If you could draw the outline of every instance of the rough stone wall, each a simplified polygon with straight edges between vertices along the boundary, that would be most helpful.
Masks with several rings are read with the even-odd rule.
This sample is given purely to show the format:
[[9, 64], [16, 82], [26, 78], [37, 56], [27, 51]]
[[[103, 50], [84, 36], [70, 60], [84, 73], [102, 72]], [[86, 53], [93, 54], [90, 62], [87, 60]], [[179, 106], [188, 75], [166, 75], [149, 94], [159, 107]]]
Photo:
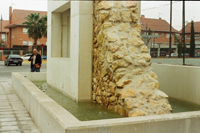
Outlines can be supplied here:
[[171, 113], [172, 109], [168, 101], [168, 96], [164, 93], [159, 90], [159, 83], [156, 75], [152, 70], [151, 63], [150, 61], [151, 57], [148, 53], [148, 48], [145, 46], [141, 36], [140, 37], [141, 27], [138, 21], [139, 17], [139, 13], [136, 1], [94, 1], [94, 15], [93, 54], [93, 83], [92, 96], [93, 102], [96, 102], [106, 107], [110, 110], [114, 110], [122, 115], [132, 117], [149, 115], [160, 114], [166, 114]]

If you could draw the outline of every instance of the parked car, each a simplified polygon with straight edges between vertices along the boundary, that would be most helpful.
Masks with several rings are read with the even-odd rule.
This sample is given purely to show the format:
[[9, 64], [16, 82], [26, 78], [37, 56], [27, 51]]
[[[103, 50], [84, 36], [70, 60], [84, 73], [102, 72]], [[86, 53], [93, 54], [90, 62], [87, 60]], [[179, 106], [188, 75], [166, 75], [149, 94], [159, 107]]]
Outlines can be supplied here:
[[26, 54], [20, 57], [23, 59], [24, 60], [28, 60], [32, 54]]
[[[171, 57], [178, 57], [178, 54], [176, 53], [171, 53]], [[166, 55], [166, 57], [169, 57], [169, 55]]]
[[[185, 57], [189, 58], [189, 54], [187, 53], [185, 53]], [[183, 57], [183, 54], [180, 55]]]
[[[151, 57], [157, 57], [158, 53], [157, 51], [153, 51], [155, 52], [151, 52]], [[160, 56], [158, 57], [165, 57], [166, 56], [166, 52], [164, 51], [160, 51]]]
[[47, 56], [43, 56], [42, 59], [47, 59]]
[[8, 65], [13, 64], [20, 65], [21, 67], [23, 60], [19, 55], [18, 55], [11, 54], [7, 56], [4, 62], [4, 64], [10, 66]]

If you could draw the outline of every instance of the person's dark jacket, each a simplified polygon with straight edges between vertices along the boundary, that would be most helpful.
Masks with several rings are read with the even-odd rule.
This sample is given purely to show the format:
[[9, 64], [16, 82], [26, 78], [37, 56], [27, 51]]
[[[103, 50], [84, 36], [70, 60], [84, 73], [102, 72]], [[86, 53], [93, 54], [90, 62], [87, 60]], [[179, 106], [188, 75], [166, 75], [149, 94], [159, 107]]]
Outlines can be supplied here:
[[[37, 64], [41, 65], [42, 64], [41, 55], [39, 54], [36, 55], [35, 64]], [[33, 57], [34, 54], [32, 54], [28, 61], [31, 61], [31, 69], [34, 65], [33, 64], [33, 59], [30, 58]]]

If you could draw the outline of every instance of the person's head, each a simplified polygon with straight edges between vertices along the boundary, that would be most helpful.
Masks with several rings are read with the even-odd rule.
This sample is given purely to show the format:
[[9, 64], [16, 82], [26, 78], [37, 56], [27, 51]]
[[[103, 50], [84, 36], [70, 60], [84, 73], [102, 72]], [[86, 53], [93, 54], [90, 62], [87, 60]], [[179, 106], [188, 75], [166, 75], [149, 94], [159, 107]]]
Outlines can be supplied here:
[[36, 55], [37, 53], [37, 49], [33, 49], [33, 54]]

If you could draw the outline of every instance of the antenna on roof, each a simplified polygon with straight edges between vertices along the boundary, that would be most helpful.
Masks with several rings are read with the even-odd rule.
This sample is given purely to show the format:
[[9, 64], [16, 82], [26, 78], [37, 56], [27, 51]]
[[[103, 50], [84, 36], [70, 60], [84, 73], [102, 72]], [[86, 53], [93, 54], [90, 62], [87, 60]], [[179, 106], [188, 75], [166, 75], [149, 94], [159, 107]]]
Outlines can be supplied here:
[[13, 5], [17, 5], [13, 3], [13, 0], [11, 0], [11, 6]]

